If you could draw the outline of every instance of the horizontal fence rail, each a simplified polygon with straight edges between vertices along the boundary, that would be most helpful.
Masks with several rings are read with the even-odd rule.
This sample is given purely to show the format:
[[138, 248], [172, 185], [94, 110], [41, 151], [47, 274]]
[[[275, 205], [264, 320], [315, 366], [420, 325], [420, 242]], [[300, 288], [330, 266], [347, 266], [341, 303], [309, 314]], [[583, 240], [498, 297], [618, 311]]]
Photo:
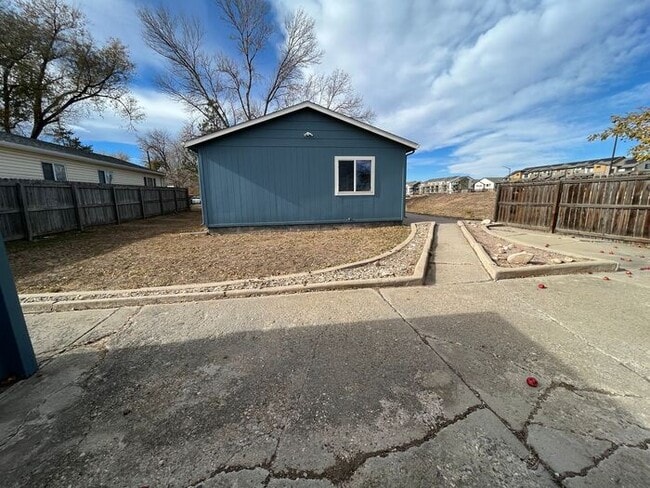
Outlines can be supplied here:
[[646, 243], [650, 243], [650, 175], [646, 176], [581, 179], [534, 183], [503, 183], [498, 185], [494, 220], [512, 225], [540, 230], [611, 238]]
[[14, 180], [0, 179], [0, 232], [6, 241], [22, 239], [32, 240], [37, 237], [73, 230], [82, 230], [86, 227], [110, 224], [119, 224], [125, 221], [167, 214], [190, 209], [188, 190], [184, 188], [150, 187], [111, 185], [76, 182], [59, 182], [28, 180]]

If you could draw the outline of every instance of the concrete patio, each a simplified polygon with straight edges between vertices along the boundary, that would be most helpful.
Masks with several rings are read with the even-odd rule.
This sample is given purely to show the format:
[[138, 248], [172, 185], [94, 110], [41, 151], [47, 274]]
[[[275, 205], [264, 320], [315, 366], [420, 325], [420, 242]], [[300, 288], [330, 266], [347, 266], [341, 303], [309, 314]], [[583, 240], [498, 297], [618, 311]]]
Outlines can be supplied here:
[[[42, 368], [37, 375], [0, 393], [0, 486], [172, 486], [177, 487], [276, 486], [647, 486], [650, 482], [650, 344], [648, 287], [632, 279], [604, 281], [597, 274], [489, 282], [472, 264], [451, 227], [443, 229], [447, 252], [442, 245], [433, 286], [374, 290], [368, 289], [32, 315], [26, 317]], [[532, 375], [540, 384], [533, 389], [525, 381]]]

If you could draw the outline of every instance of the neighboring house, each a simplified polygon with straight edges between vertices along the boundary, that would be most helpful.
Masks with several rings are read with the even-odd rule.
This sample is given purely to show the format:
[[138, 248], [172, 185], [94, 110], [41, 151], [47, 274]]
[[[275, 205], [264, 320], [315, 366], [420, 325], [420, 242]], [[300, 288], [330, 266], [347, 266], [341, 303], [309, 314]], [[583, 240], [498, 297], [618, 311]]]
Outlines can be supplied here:
[[496, 188], [496, 184], [504, 182], [508, 179], [501, 177], [484, 177], [475, 182], [473, 187], [474, 191], [494, 191]]
[[325, 108], [311, 102], [305, 102], [187, 142], [185, 146], [198, 153], [200, 183], [204, 224], [209, 228], [227, 227], [358, 222], [403, 221], [404, 215], [406, 157], [418, 147], [416, 143]]
[[421, 182], [417, 181], [406, 182], [406, 195], [408, 196], [412, 196], [419, 193], [420, 192], [420, 188]]
[[463, 191], [467, 191], [471, 188], [472, 180], [469, 176], [449, 176], [445, 178], [432, 178], [424, 182], [420, 186], [420, 193], [424, 195], [428, 195], [432, 193], [457, 193]]
[[112, 157], [71, 148], [47, 142], [4, 133], [0, 133], [0, 178], [83, 182], [128, 185], [151, 186], [164, 186], [164, 174]]

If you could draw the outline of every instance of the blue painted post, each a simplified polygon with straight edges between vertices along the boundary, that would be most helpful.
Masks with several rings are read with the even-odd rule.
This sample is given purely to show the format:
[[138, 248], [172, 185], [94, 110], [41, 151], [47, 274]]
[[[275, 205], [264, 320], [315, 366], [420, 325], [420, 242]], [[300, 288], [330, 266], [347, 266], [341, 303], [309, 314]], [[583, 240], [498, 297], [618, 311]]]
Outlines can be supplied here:
[[18, 378], [27, 378], [36, 372], [38, 368], [36, 359], [19, 302], [17, 292], [9, 264], [3, 238], [0, 234], [0, 380], [14, 376]]

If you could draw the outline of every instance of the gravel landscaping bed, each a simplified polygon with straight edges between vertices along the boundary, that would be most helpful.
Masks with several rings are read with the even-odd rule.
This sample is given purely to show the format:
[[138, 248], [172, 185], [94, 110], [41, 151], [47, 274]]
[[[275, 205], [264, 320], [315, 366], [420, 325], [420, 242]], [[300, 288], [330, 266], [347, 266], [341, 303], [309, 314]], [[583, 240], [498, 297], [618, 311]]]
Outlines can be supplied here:
[[305, 286], [310, 284], [398, 277], [407, 277], [413, 274], [416, 265], [421, 255], [433, 222], [415, 223], [416, 228], [408, 242], [396, 246], [397, 250], [388, 255], [363, 263], [359, 263], [336, 269], [327, 269], [296, 274], [263, 278], [257, 278], [201, 285], [193, 285], [184, 287], [149, 289], [97, 292], [85, 292], [77, 294], [67, 293], [56, 296], [48, 295], [21, 296], [21, 303], [32, 303], [62, 300], [68, 301], [155, 296], [194, 293], [215, 293], [237, 290], [259, 290], [268, 288], [292, 286]]
[[[587, 260], [569, 256], [532, 247], [515, 244], [486, 232], [485, 226], [477, 222], [473, 222], [465, 221], [465, 227], [471, 233], [474, 238], [483, 248], [497, 266], [507, 268], [519, 268], [523, 266], [556, 265], [567, 263], [580, 262], [588, 261]], [[532, 259], [526, 264], [516, 263], [512, 263], [508, 261], [508, 257], [520, 253], [528, 253], [533, 255]]]

